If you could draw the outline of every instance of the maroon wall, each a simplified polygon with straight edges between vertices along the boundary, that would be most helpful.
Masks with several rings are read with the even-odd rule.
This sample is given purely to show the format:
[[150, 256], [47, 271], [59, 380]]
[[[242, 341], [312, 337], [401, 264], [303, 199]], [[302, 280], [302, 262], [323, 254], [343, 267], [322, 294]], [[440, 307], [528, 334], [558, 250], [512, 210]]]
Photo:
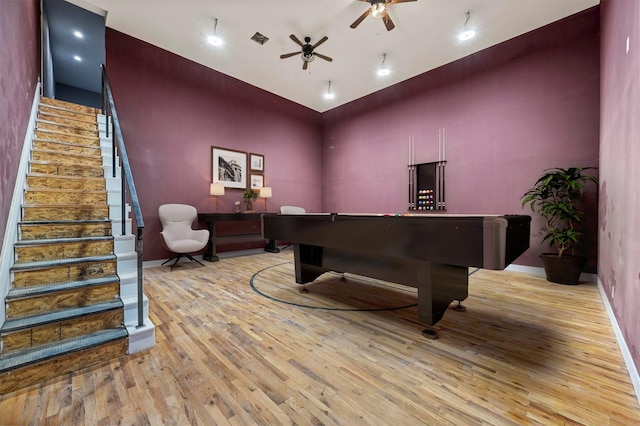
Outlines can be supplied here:
[[[601, 96], [600, 203], [599, 277], [629, 348], [637, 369], [640, 369], [640, 275], [640, 131], [640, 3], [636, 0], [603, 0], [601, 4], [601, 23], [602, 27], [601, 48]], [[626, 38], [628, 37], [630, 49], [626, 52]]]
[[[142, 207], [145, 223], [144, 239], [146, 260], [167, 258], [169, 254], [162, 246], [159, 234], [161, 230], [157, 212], [159, 205], [166, 203], [184, 203], [193, 205], [200, 211], [214, 211], [216, 202], [208, 195], [211, 176], [211, 146], [263, 154], [265, 158], [265, 185], [273, 188], [273, 197], [267, 201], [271, 212], [283, 204], [304, 206], [308, 211], [321, 211], [319, 191], [322, 179], [319, 159], [321, 154], [320, 113], [316, 112], [111, 29], [107, 28], [106, 35], [107, 67]], [[233, 212], [235, 200], [242, 200], [242, 190], [228, 189], [219, 202], [221, 212]], [[255, 209], [260, 212], [264, 208], [261, 200]]]
[[0, 1], [0, 166], [0, 242], [4, 239], [5, 231], [25, 136], [39, 74], [40, 61], [40, 2], [36, 0], [22, 0], [20, 1]]
[[[446, 200], [448, 213], [523, 213], [520, 197], [535, 181], [546, 167], [598, 166], [599, 128], [599, 45], [598, 8], [586, 11], [447, 65], [323, 114], [323, 210], [328, 211], [373, 212], [406, 212], [408, 201], [408, 149], [410, 137], [415, 140], [415, 163], [438, 161], [438, 130], [444, 127], [446, 135]], [[531, 248], [517, 260], [519, 264], [541, 266], [538, 255], [549, 248], [541, 243], [543, 221], [534, 214]], [[596, 186], [591, 191], [590, 236], [597, 236]], [[595, 267], [595, 252], [591, 263]]]

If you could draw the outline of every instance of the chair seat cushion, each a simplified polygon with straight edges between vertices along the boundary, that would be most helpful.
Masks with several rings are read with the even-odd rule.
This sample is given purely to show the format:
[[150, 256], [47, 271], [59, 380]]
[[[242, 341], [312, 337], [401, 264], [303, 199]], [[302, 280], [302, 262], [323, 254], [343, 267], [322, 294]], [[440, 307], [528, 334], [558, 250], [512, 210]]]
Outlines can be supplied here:
[[189, 239], [183, 239], [181, 240], [177, 240], [167, 241], [166, 243], [169, 249], [174, 252], [179, 253], [188, 253], [200, 250], [203, 248], [203, 244], [201, 241]]

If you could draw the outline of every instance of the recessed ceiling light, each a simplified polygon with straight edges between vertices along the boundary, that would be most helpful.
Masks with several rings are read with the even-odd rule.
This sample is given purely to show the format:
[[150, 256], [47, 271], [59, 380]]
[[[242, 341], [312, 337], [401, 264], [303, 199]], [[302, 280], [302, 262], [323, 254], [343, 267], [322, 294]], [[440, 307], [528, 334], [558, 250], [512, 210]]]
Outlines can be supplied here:
[[328, 88], [324, 95], [324, 98], [328, 100], [334, 99], [335, 97], [334, 93], [331, 90], [331, 81], [329, 81], [328, 84]]
[[72, 58], [75, 60], [79, 62], [83, 60], [82, 59], [80, 56], [76, 55]]
[[464, 23], [463, 30], [458, 36], [459, 41], [465, 41], [469, 40], [475, 36], [476, 34], [475, 30], [471, 28], [468, 28], [468, 24], [470, 19], [470, 11], [466, 12], [466, 19]]
[[385, 65], [386, 57], [386, 53], [384, 53], [383, 56], [382, 62], [377, 72], [378, 76], [385, 76], [390, 74], [390, 69], [386, 66]]
[[84, 37], [83, 33], [77, 30], [76, 29], [73, 33], [75, 37], [82, 39]]
[[462, 32], [458, 35], [458, 39], [461, 41], [465, 41], [469, 40], [474, 37], [475, 37], [476, 33], [474, 30], [467, 30]]
[[222, 46], [223, 44], [223, 42], [221, 38], [214, 35], [215, 36], [209, 36], [207, 39], [208, 43], [214, 46]]
[[217, 35], [217, 29], [218, 19], [214, 17], [214, 34], [210, 36], [208, 36], [207, 41], [210, 44], [217, 47], [218, 46], [222, 46], [223, 44], [223, 40], [219, 37]]

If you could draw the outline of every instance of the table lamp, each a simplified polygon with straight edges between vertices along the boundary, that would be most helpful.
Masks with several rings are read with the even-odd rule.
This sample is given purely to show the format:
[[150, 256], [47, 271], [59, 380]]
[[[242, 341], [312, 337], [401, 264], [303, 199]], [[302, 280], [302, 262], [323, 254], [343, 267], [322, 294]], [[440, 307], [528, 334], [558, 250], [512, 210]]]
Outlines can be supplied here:
[[210, 195], [215, 196], [216, 202], [216, 212], [218, 212], [218, 199], [220, 195], [224, 195], [225, 192], [224, 185], [219, 183], [211, 183], [210, 186]]
[[270, 187], [261, 187], [259, 191], [259, 197], [264, 198], [265, 202], [265, 212], [267, 212], [267, 198], [271, 198], [272, 196], [272, 188]]

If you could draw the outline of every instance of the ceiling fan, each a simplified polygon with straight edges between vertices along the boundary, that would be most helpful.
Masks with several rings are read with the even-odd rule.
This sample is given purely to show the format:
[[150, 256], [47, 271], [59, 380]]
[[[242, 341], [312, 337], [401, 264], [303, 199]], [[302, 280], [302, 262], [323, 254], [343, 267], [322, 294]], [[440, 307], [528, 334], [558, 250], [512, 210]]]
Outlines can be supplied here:
[[368, 2], [371, 6], [349, 26], [352, 28], [356, 28], [368, 15], [377, 18], [381, 18], [388, 32], [395, 28], [395, 26], [388, 13], [388, 6], [392, 4], [409, 2], [418, 1], [416, 0], [361, 0], [359, 1]]
[[295, 43], [299, 45], [303, 50], [295, 52], [280, 55], [281, 60], [290, 57], [301, 54], [301, 58], [303, 62], [303, 70], [307, 69], [309, 62], [313, 61], [316, 56], [327, 61], [331, 62], [332, 58], [321, 54], [314, 51], [314, 49], [329, 39], [327, 36], [322, 37], [320, 40], [313, 45], [310, 44], [310, 37], [304, 37], [305, 43], [303, 43], [293, 34], [291, 34], [290, 37]]

